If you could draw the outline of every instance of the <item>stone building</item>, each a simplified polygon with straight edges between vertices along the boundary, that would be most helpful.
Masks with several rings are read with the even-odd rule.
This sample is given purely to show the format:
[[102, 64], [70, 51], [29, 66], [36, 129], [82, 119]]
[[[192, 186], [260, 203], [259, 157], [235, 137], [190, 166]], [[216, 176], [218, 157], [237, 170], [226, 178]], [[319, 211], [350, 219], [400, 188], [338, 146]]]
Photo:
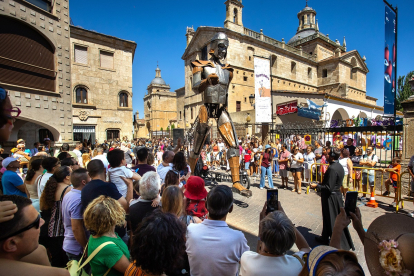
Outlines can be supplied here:
[[136, 43], [86, 30], [70, 25], [68, 0], [1, 0], [0, 5], [0, 86], [8, 90], [13, 105], [22, 111], [16, 122], [9, 142], [2, 143], [6, 147], [13, 147], [19, 137], [26, 140], [27, 147], [31, 148], [35, 141], [43, 142], [46, 137], [58, 144], [69, 143], [86, 138], [104, 140], [109, 134], [132, 137], [132, 64]]
[[147, 93], [144, 97], [144, 117], [146, 126], [150, 137], [155, 135], [162, 130], [162, 132], [177, 126], [177, 102], [176, 93], [170, 91], [170, 87], [161, 76], [161, 71], [157, 65], [155, 77], [147, 87]]
[[133, 138], [148, 138], [149, 136], [148, 128], [146, 126], [145, 119], [139, 119], [139, 111], [136, 111], [135, 115], [134, 116], [133, 127], [134, 125], [134, 134]]
[[16, 121], [9, 143], [4, 143], [4, 146], [14, 146], [18, 138], [26, 139], [26, 143], [31, 147], [35, 141], [42, 141], [46, 138], [61, 142], [72, 142], [73, 137], [72, 128], [72, 110], [70, 34], [69, 4], [67, 0], [48, 1], [44, 0], [33, 1], [13, 0], [2, 0], [0, 4], [0, 56], [0, 85], [9, 91], [12, 104], [23, 111]]
[[72, 106], [74, 141], [81, 141], [87, 139], [93, 141], [97, 139], [101, 142], [126, 136], [130, 139], [133, 135], [132, 82], [132, 64], [137, 43], [73, 26], [69, 26], [71, 31], [70, 37], [72, 58]]
[[[331, 108], [325, 111], [325, 116], [329, 113], [328, 121], [334, 118], [341, 119], [347, 119], [362, 112], [367, 116], [376, 116], [383, 113], [383, 108], [375, 104], [377, 99], [366, 95], [366, 78], [368, 71], [365, 57], [361, 57], [357, 50], [348, 50], [344, 36], [342, 44], [337, 40], [330, 39], [328, 34], [324, 34], [320, 32], [315, 10], [307, 6], [297, 14], [299, 25], [296, 34], [286, 43], [284, 39], [280, 41], [266, 36], [262, 30], [256, 32], [245, 27], [242, 20], [243, 5], [241, 0], [227, 0], [225, 4], [226, 10], [226, 16], [223, 27], [198, 27], [196, 31], [192, 28], [186, 28], [187, 46], [182, 57], [185, 64], [185, 92], [177, 96], [177, 102], [185, 107], [177, 107], [177, 118], [180, 118], [179, 112], [183, 111], [184, 115], [183, 122], [186, 129], [192, 124], [202, 103], [202, 95], [194, 93], [192, 89], [192, 73], [191, 62], [197, 59], [207, 60], [211, 39], [216, 32], [225, 32], [229, 39], [229, 46], [226, 63], [230, 64], [234, 69], [234, 76], [229, 88], [228, 101], [228, 110], [230, 114], [247, 110], [251, 110], [251, 116], [255, 115], [249, 100], [249, 96], [254, 94], [254, 55], [270, 59], [271, 73], [271, 85], [273, 108], [273, 123], [280, 123], [289, 118], [276, 115], [276, 108], [277, 104], [294, 100], [306, 103], [306, 99], [313, 98], [320, 104], [326, 101]], [[292, 113], [290, 120], [307, 120]], [[236, 123], [246, 123], [245, 119], [237, 115]]]

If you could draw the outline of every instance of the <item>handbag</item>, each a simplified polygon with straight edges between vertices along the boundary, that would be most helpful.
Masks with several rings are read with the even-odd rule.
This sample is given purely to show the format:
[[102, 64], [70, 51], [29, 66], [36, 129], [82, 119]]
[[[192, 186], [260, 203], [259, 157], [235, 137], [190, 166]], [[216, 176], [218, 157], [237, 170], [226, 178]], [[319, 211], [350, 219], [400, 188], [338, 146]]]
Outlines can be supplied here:
[[[81, 258], [79, 262], [75, 260], [72, 260], [67, 263], [67, 267], [66, 267], [70, 275], [71, 276], [89, 276], [89, 274], [84, 270], [84, 266], [90, 262], [93, 258], [95, 256], [99, 253], [102, 248], [109, 244], [116, 244], [113, 242], [105, 242], [95, 249], [92, 253], [85, 261], [82, 265], [80, 265], [85, 254], [88, 244], [86, 246]], [[105, 274], [103, 276], [107, 275], [111, 269], [110, 267]]]

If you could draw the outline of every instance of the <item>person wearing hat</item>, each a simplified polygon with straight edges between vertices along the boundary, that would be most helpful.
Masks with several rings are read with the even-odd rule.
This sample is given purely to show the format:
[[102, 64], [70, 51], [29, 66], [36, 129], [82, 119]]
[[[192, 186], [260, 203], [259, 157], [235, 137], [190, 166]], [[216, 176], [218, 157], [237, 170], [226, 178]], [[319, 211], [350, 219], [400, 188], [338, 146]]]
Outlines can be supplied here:
[[186, 214], [192, 216], [198, 217], [203, 221], [207, 216], [208, 211], [205, 205], [206, 201], [205, 200], [208, 194], [205, 188], [205, 184], [204, 180], [200, 177], [196, 176], [190, 176], [187, 181], [186, 185], [184, 186], [185, 190], [184, 195], [187, 199], [186, 208]]
[[3, 175], [2, 180], [3, 193], [6, 195], [17, 195], [25, 197], [28, 197], [26, 188], [21, 177], [16, 173], [20, 167], [20, 163], [17, 158], [8, 157], [3, 160], [2, 165], [6, 170]]
[[268, 176], [268, 180], [269, 186], [272, 190], [274, 187], [272, 179], [272, 169], [271, 165], [273, 160], [271, 147], [268, 143], [265, 147], [265, 151], [261, 154], [259, 162], [260, 165], [261, 163], [261, 172], [260, 189], [263, 189], [265, 185], [265, 178], [266, 174]]
[[[331, 238], [336, 218], [340, 212], [340, 209], [343, 205], [342, 194], [340, 190], [343, 180], [345, 172], [342, 166], [338, 161], [341, 151], [337, 148], [333, 148], [330, 152], [328, 158], [330, 166], [328, 168], [323, 179], [322, 184], [311, 184], [312, 189], [318, 188], [316, 189], [321, 192], [321, 199], [323, 222], [322, 236], [315, 237], [316, 241], [322, 244], [329, 244], [329, 238]], [[341, 248], [345, 250], [351, 249], [355, 250], [348, 228], [345, 228], [341, 236]]]

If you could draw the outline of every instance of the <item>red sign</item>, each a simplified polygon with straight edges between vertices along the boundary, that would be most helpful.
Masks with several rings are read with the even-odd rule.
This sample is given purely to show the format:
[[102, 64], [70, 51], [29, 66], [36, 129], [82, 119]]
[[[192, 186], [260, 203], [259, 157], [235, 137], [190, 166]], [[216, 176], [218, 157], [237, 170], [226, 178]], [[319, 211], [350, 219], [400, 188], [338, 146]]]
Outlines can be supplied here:
[[282, 104], [277, 105], [276, 108], [276, 114], [279, 115], [284, 115], [293, 113], [297, 113], [298, 111], [297, 105], [297, 101], [293, 101], [295, 102], [290, 102]]

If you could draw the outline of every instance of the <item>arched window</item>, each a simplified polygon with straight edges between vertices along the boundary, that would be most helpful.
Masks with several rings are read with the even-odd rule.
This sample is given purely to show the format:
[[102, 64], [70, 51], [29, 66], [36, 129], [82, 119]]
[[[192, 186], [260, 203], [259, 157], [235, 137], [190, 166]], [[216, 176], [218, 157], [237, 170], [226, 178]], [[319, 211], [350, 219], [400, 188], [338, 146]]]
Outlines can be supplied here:
[[88, 99], [87, 95], [88, 93], [86, 88], [82, 86], [80, 86], [76, 88], [75, 93], [76, 99], [76, 103], [84, 104], [88, 104]]
[[237, 15], [238, 12], [236, 8], [234, 9], [234, 13], [233, 22], [237, 24], [238, 24]]
[[127, 93], [123, 92], [122, 91], [119, 95], [119, 106], [122, 107], [128, 107], [128, 97]]
[[0, 15], [0, 57], [0, 82], [20, 86], [49, 91], [56, 92], [55, 81], [56, 77], [55, 66], [54, 48], [50, 42], [40, 33], [22, 21]]

